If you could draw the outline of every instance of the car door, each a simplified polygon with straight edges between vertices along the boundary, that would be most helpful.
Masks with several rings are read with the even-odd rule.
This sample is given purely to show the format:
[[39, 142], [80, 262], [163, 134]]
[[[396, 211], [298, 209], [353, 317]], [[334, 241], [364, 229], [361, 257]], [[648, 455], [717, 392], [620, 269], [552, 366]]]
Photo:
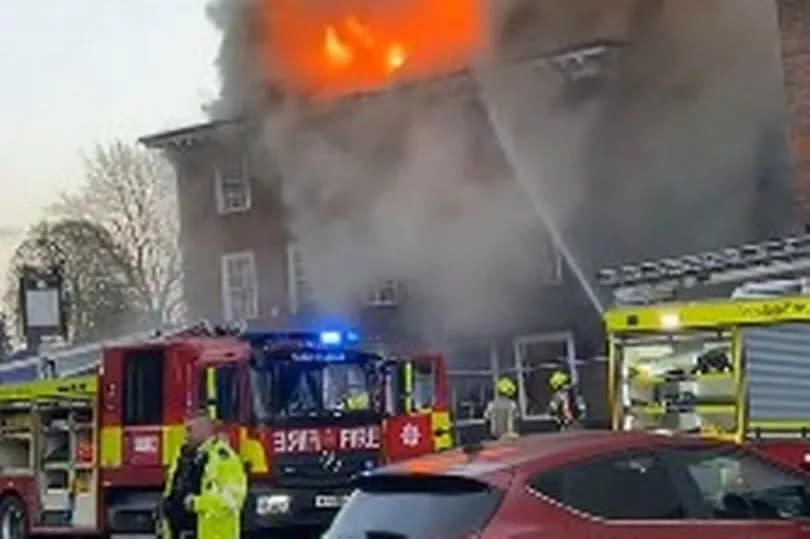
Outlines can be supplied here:
[[749, 452], [738, 448], [680, 448], [668, 450], [665, 457], [672, 474], [689, 503], [695, 529], [712, 529], [718, 536], [735, 537], [743, 536], [769, 539], [810, 538], [810, 482], [806, 476]]
[[762, 522], [754, 520], [736, 521], [699, 518], [698, 507], [703, 507], [702, 501], [693, 498], [700, 495], [689, 489], [689, 484], [682, 475], [684, 467], [678, 467], [679, 474], [671, 467], [669, 455], [663, 455], [653, 450], [643, 450], [605, 456], [568, 466], [564, 469], [541, 474], [532, 481], [531, 487], [574, 517], [566, 520], [566, 536], [570, 539], [585, 537], [598, 537], [606, 539], [627, 539], [631, 538], [662, 539], [692, 538], [705, 535], [709, 529], [712, 537], [755, 537], [763, 539], [784, 539], [802, 537], [796, 534], [798, 529], [793, 522]]

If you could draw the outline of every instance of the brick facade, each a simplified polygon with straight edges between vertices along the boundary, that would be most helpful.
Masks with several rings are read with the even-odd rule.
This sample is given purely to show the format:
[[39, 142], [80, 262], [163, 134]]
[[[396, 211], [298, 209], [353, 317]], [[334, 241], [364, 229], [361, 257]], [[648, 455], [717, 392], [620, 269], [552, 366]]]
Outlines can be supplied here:
[[[288, 311], [287, 248], [287, 237], [279, 193], [279, 180], [262, 160], [256, 158], [247, 142], [251, 135], [242, 126], [216, 122], [211, 124], [196, 126], [141, 139], [147, 146], [164, 150], [174, 165], [177, 179], [180, 226], [180, 242], [184, 273], [184, 292], [190, 317], [220, 323], [224, 321], [223, 255], [250, 252], [255, 258], [257, 323], [266, 327], [280, 325]], [[215, 179], [216, 168], [241, 163], [245, 159], [245, 179], [249, 186], [251, 203], [246, 211], [223, 214], [218, 207], [218, 191]]]
[[782, 54], [785, 76], [785, 84], [792, 139], [794, 162], [794, 179], [805, 223], [810, 223], [810, 2], [806, 0], [778, 0], [779, 18], [782, 35]]

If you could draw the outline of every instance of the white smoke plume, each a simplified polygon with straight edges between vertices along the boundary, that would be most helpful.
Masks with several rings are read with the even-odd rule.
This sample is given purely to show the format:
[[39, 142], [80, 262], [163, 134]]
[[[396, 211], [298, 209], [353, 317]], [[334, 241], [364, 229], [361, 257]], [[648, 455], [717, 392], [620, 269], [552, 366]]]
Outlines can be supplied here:
[[[390, 277], [404, 281], [415, 321], [452, 332], [499, 332], [544, 310], [533, 298], [555, 265], [545, 224], [553, 226], [587, 276], [601, 264], [688, 252], [781, 232], [791, 225], [781, 77], [774, 6], [760, 0], [687, 0], [495, 1], [490, 12], [489, 53], [475, 62], [473, 74], [458, 92], [441, 92], [428, 81], [409, 92], [385, 91], [370, 99], [313, 107], [291, 99], [275, 101], [270, 82], [284, 89], [284, 78], [258, 57], [253, 13], [257, 0], [218, 0], [209, 10], [224, 34], [219, 61], [223, 78], [223, 95], [212, 111], [221, 116], [240, 116], [260, 126], [263, 147], [281, 173], [291, 232], [300, 242], [317, 298], [336, 313], [355, 305], [366, 290]], [[516, 65], [515, 60], [603, 40], [623, 43], [621, 60], [610, 62], [596, 81], [574, 84], [547, 62]]]

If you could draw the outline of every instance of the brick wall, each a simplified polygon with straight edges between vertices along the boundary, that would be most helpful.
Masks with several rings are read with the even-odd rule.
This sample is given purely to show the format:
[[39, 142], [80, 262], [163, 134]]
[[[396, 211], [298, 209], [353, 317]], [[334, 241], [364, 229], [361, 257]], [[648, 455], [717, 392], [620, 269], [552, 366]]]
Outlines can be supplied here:
[[782, 54], [785, 73], [785, 81], [791, 129], [794, 160], [794, 179], [802, 209], [805, 223], [810, 225], [810, 0], [778, 0], [779, 18], [782, 35]]

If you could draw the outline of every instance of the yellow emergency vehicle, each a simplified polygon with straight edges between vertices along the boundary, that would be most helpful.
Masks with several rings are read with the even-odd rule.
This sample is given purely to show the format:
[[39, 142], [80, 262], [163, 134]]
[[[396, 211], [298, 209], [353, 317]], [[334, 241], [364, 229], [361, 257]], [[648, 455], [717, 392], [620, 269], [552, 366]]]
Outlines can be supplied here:
[[[703, 434], [736, 441], [753, 440], [778, 457], [798, 466], [810, 465], [810, 297], [806, 281], [798, 278], [766, 282], [738, 289], [732, 298], [685, 301], [660, 300], [661, 294], [676, 295], [689, 285], [722, 286], [744, 276], [746, 268], [760, 276], [778, 274], [787, 269], [794, 273], [810, 261], [796, 239], [783, 241], [779, 256], [772, 252], [780, 248], [774, 241], [735, 252], [728, 249], [721, 252], [620, 268], [612, 273], [602, 272], [602, 280], [642, 304], [617, 306], [604, 314], [609, 353], [608, 395], [614, 430], [662, 430]], [[653, 300], [643, 304], [645, 294]]]

